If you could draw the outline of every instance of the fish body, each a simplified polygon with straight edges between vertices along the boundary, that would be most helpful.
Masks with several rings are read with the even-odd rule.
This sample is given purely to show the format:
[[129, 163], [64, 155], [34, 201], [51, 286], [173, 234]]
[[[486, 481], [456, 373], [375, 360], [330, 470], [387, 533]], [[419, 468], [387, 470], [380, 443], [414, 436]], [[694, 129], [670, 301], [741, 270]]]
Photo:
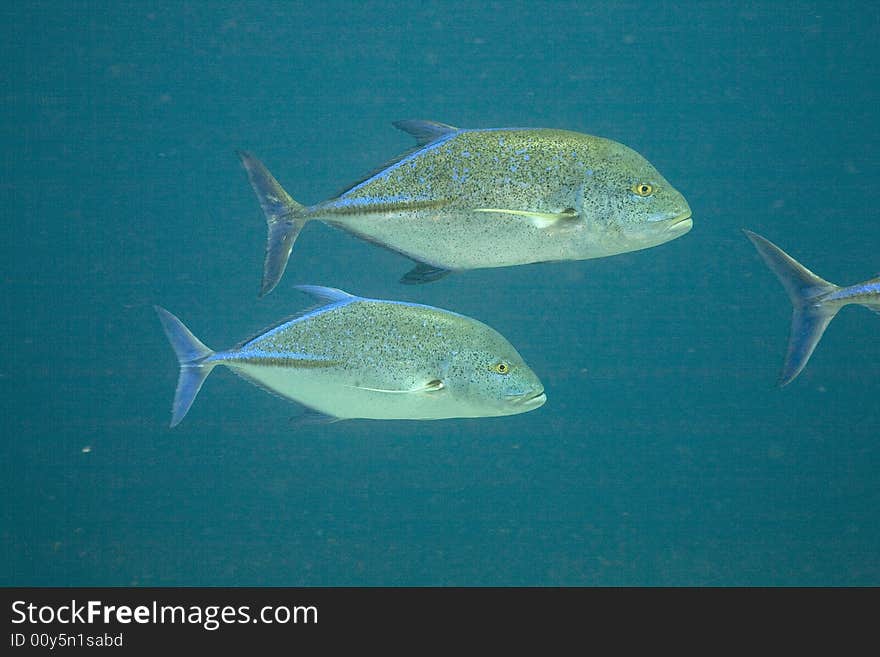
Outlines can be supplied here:
[[474, 319], [434, 307], [402, 302], [360, 298], [335, 289], [315, 286], [299, 286], [304, 291], [321, 299], [323, 305], [279, 324], [230, 349], [214, 352], [198, 341], [174, 315], [157, 306], [158, 315], [179, 359], [181, 371], [172, 412], [172, 427], [183, 419], [205, 378], [216, 365], [225, 366], [255, 384], [286, 399], [296, 401], [329, 418], [418, 419], [501, 416], [531, 411], [546, 402], [543, 386], [512, 345], [494, 329]]
[[692, 227], [691, 210], [685, 200], [646, 159], [625, 145], [608, 139], [564, 130], [515, 128], [467, 130], [427, 121], [402, 121], [394, 124], [417, 138], [418, 146], [333, 199], [305, 207], [292, 200], [261, 162], [247, 152], [239, 154], [266, 215], [269, 231], [261, 295], [271, 290], [280, 279], [296, 237], [307, 221], [318, 220], [405, 255], [419, 264], [402, 280], [409, 283], [427, 282], [454, 271], [552, 261], [597, 258], [654, 246], [685, 234]]
[[843, 307], [852, 304], [858, 304], [880, 314], [880, 276], [851, 286], [838, 286], [819, 277], [767, 239], [746, 229], [745, 233], [769, 268], [776, 274], [788, 293], [793, 307], [792, 322], [787, 353], [780, 378], [780, 385], [787, 385], [803, 370], [830, 322]]

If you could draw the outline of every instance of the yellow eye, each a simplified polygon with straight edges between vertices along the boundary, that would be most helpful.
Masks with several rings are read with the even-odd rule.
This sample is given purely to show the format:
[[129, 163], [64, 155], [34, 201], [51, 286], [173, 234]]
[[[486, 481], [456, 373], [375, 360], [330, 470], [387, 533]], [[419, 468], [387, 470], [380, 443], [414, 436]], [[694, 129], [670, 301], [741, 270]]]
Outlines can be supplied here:
[[510, 366], [504, 362], [500, 362], [490, 367], [491, 371], [503, 375], [507, 375], [510, 371]]
[[645, 197], [650, 196], [654, 192], [654, 188], [650, 183], [641, 182], [632, 186], [631, 190], [636, 194], [640, 196]]

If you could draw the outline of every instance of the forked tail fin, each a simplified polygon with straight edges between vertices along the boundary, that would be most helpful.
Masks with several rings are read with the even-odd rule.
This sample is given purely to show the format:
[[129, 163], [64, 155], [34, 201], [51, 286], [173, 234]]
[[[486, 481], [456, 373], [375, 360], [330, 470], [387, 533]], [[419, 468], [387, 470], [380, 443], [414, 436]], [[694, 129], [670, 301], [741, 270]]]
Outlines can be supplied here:
[[262, 163], [250, 153], [239, 151], [238, 154], [248, 175], [250, 183], [258, 199], [266, 219], [268, 232], [263, 275], [260, 296], [268, 294], [279, 282], [285, 270], [294, 242], [307, 220], [299, 211], [304, 207], [292, 199]]
[[793, 306], [792, 323], [787, 353], [779, 381], [780, 387], [788, 384], [802, 371], [820, 340], [825, 330], [840, 308], [839, 304], [823, 303], [823, 297], [840, 288], [814, 274], [770, 241], [748, 230], [743, 231], [751, 241], [766, 264], [776, 275], [787, 291]]
[[172, 410], [171, 428], [176, 426], [186, 415], [202, 385], [216, 363], [204, 361], [215, 353], [199, 341], [175, 315], [158, 306], [154, 306], [167, 337], [179, 361], [180, 369]]

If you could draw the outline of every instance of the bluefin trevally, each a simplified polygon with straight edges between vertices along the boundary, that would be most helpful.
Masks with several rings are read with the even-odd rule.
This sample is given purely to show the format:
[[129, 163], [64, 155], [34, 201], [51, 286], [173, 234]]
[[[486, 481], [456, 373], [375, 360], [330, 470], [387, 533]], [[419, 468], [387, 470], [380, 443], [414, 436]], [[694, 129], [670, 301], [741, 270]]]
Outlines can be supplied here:
[[361, 298], [331, 287], [297, 286], [322, 304], [272, 327], [230, 349], [214, 352], [203, 344], [171, 313], [157, 305], [156, 312], [181, 365], [172, 411], [171, 427], [184, 418], [208, 374], [220, 364], [262, 388], [299, 403], [328, 418], [431, 419], [512, 415], [536, 409], [547, 401], [541, 382], [512, 345], [494, 329], [474, 319], [447, 310], [406, 302]]
[[809, 270], [777, 246], [765, 238], [748, 230], [744, 230], [763, 260], [779, 279], [787, 291], [793, 306], [791, 329], [787, 352], [779, 381], [780, 386], [788, 384], [803, 370], [828, 325], [842, 307], [851, 304], [858, 304], [880, 313], [880, 276], [845, 288], [826, 281]]
[[452, 271], [602, 257], [652, 247], [686, 234], [692, 226], [691, 209], [683, 196], [642, 156], [624, 144], [608, 139], [565, 130], [512, 128], [462, 129], [435, 122], [410, 120], [393, 124], [417, 138], [416, 147], [331, 199], [307, 207], [295, 202], [257, 158], [246, 152], [239, 153], [267, 220], [268, 232], [261, 295], [271, 292], [282, 276], [295, 240], [307, 221], [319, 220], [411, 258], [418, 264], [400, 280], [406, 284], [433, 281]]

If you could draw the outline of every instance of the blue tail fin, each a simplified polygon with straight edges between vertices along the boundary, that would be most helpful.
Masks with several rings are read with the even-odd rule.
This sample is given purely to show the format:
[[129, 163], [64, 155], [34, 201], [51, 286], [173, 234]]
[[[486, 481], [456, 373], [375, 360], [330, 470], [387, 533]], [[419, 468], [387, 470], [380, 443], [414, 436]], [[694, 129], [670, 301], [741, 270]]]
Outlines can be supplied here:
[[304, 207], [292, 199], [262, 163], [250, 153], [239, 151], [239, 157], [247, 172], [250, 183], [258, 199], [266, 219], [268, 233], [261, 290], [259, 296], [267, 295], [279, 282], [284, 272], [295, 240], [306, 222], [306, 218], [298, 212]]
[[766, 264], [776, 275], [787, 291], [793, 306], [792, 322], [787, 354], [779, 382], [780, 387], [788, 384], [802, 371], [820, 340], [825, 330], [841, 306], [823, 303], [822, 298], [839, 288], [835, 285], [814, 274], [770, 241], [748, 230], [743, 231], [751, 241]]
[[215, 353], [199, 341], [175, 315], [158, 306], [154, 306], [167, 337], [179, 361], [180, 371], [172, 409], [171, 427], [176, 426], [186, 415], [202, 385], [216, 363], [204, 361]]

